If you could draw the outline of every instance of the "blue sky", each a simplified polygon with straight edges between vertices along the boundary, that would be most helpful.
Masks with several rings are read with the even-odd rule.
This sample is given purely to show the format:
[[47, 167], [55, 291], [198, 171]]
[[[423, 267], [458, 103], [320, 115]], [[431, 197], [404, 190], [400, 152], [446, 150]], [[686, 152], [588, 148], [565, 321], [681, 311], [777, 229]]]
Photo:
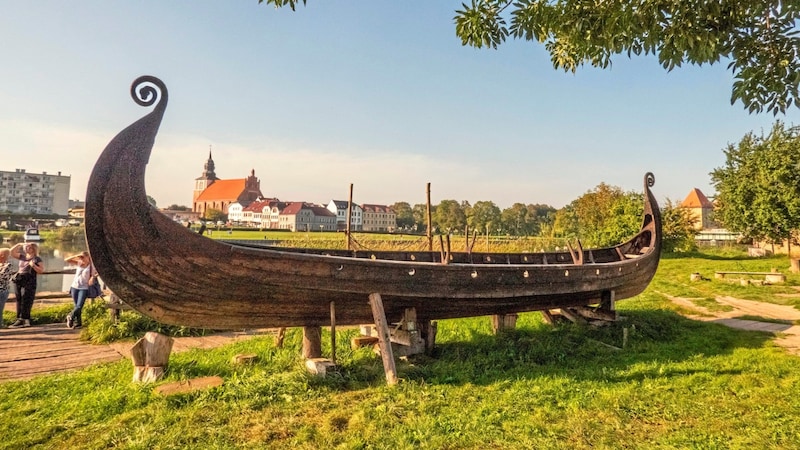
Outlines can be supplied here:
[[[71, 198], [84, 199], [87, 180], [97, 156], [114, 135], [149, 111], [134, 104], [128, 93], [131, 81], [143, 73], [160, 77], [167, 85], [171, 97], [147, 171], [147, 189], [160, 205], [190, 204], [194, 178], [199, 177], [211, 146], [219, 178], [243, 178], [254, 168], [265, 196], [325, 203], [332, 198], [347, 199], [349, 183], [355, 184], [354, 202], [363, 203], [425, 202], [425, 183], [431, 182], [432, 200], [491, 200], [503, 209], [516, 202], [563, 206], [602, 182], [640, 191], [644, 172], [655, 172], [657, 197], [681, 201], [694, 186], [712, 196], [709, 172], [724, 163], [723, 149], [749, 132], [768, 130], [776, 119], [771, 114], [749, 115], [740, 104], [730, 105], [732, 75], [723, 64], [702, 67], [688, 66], [666, 73], [653, 57], [616, 58], [610, 71], [586, 67], [573, 74], [554, 70], [542, 45], [511, 40], [497, 50], [466, 48], [455, 35], [452, 18], [462, 2], [411, 0], [313, 1], [294, 12], [258, 4], [256, 0], [221, 1], [0, 1], [0, 58], [0, 169], [72, 175]], [[779, 118], [790, 125], [800, 123], [797, 109]]]

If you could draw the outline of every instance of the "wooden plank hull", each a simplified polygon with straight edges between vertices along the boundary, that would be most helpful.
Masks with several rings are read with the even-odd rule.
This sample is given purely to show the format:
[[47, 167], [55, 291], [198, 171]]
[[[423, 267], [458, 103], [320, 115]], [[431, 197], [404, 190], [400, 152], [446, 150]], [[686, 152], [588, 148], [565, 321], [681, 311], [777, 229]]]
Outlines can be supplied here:
[[630, 240], [616, 247], [567, 253], [529, 254], [455, 254], [444, 264], [440, 255], [426, 252], [353, 252], [264, 248], [225, 243], [203, 237], [170, 220], [147, 203], [144, 182], [145, 169], [167, 101], [167, 90], [159, 80], [144, 76], [133, 83], [132, 95], [150, 94], [154, 110], [116, 136], [105, 149], [92, 172], [87, 193], [86, 216], [86, 241], [99, 273], [110, 288], [131, 307], [159, 321], [170, 324], [221, 329], [260, 327], [326, 325], [330, 319], [330, 302], [335, 302], [337, 325], [371, 323], [373, 319], [367, 295], [380, 292], [389, 321], [398, 321], [406, 308], [415, 307], [419, 321], [551, 309], [597, 303], [603, 295], [612, 292], [617, 300], [636, 295], [647, 287], [658, 266], [661, 249], [661, 223], [658, 207], [649, 188], [654, 181], [650, 173], [645, 178], [645, 211], [642, 230]]

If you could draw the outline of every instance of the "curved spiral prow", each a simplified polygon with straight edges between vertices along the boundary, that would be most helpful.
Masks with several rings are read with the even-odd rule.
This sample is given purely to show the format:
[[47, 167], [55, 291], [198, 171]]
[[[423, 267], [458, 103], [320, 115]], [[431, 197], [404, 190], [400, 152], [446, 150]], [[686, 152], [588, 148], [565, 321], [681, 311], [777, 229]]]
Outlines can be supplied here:
[[159, 78], [152, 76], [146, 75], [138, 77], [132, 84], [130, 92], [133, 99], [139, 106], [148, 107], [154, 105], [157, 101], [160, 106], [165, 105], [168, 98], [168, 92], [164, 83]]
[[644, 184], [647, 188], [652, 187], [654, 186], [655, 180], [654, 174], [651, 172], [647, 172], [644, 177]]

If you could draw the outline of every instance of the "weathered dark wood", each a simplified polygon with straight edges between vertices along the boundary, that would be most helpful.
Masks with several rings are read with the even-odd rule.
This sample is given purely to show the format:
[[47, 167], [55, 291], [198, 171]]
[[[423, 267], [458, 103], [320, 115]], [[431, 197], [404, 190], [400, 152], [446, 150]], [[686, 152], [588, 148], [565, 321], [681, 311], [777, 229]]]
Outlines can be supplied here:
[[371, 307], [378, 336], [381, 356], [384, 367], [385, 375], [388, 385], [395, 385], [398, 381], [397, 373], [390, 338], [389, 326], [385, 314], [381, 295], [377, 293], [369, 294], [369, 303]]
[[658, 206], [650, 189], [655, 180], [651, 173], [645, 176], [643, 226], [637, 235], [614, 247], [588, 250], [582, 265], [574, 264], [571, 252], [501, 254], [453, 252], [379, 252], [315, 249], [280, 249], [215, 241], [180, 226], [149, 204], [144, 183], [146, 166], [167, 102], [166, 86], [153, 76], [136, 79], [131, 90], [138, 104], [155, 108], [116, 136], [98, 158], [88, 184], [86, 206], [86, 240], [97, 269], [106, 284], [130, 307], [162, 323], [204, 328], [221, 329], [328, 325], [330, 301], [336, 302], [336, 325], [355, 325], [372, 322], [372, 312], [363, 298], [380, 291], [386, 317], [391, 324], [399, 321], [407, 308], [415, 308], [419, 321], [533, 311], [596, 304], [604, 291], [615, 291], [617, 300], [637, 295], [645, 289], [657, 269], [661, 251], [661, 222]]
[[419, 322], [421, 335], [425, 343], [425, 353], [428, 355], [432, 355], [435, 348], [435, 341], [438, 330], [438, 323], [434, 321], [423, 321]]
[[574, 323], [581, 325], [585, 325], [589, 322], [572, 307], [568, 308], [560, 308], [561, 315], [562, 315]]
[[317, 326], [307, 326], [303, 328], [303, 334], [302, 357], [306, 359], [319, 358], [322, 356], [321, 347], [321, 327]]

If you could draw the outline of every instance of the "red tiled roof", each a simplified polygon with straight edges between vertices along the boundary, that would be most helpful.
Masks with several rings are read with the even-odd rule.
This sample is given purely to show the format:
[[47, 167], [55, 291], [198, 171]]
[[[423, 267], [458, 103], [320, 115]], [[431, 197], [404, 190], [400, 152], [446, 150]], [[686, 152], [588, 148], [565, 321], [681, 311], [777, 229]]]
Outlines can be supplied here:
[[713, 205], [703, 193], [699, 189], [693, 188], [681, 204], [680, 206], [686, 208], [712, 208], [713, 210]]
[[368, 204], [364, 204], [360, 207], [366, 212], [370, 212], [389, 213], [393, 213], [393, 211], [390, 207], [385, 205]]
[[196, 201], [201, 202], [213, 201], [217, 200], [236, 201], [245, 189], [245, 179], [230, 179], [228, 180], [217, 180], [202, 192], [198, 197]]
[[281, 211], [281, 215], [295, 215], [304, 207], [304, 203], [302, 202], [293, 202], [289, 204]]

